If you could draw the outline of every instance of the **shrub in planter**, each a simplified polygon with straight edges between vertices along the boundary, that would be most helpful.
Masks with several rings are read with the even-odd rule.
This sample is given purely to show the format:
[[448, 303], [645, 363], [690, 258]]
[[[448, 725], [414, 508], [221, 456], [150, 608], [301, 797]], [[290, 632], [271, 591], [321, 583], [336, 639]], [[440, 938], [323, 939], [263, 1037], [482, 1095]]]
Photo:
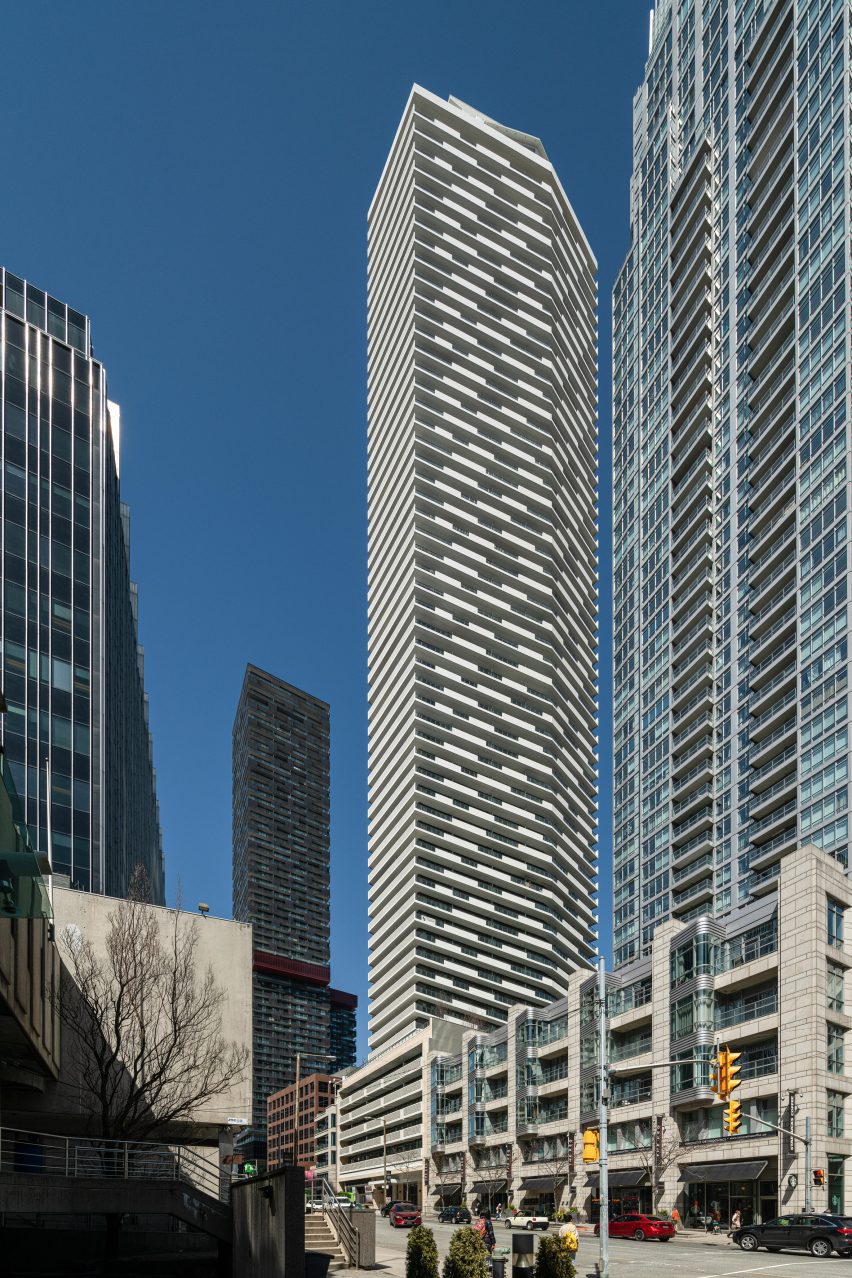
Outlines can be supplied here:
[[534, 1278], [575, 1278], [575, 1268], [572, 1255], [560, 1238], [545, 1234], [541, 1237], [536, 1255], [534, 1271]]
[[452, 1238], [443, 1267], [442, 1278], [489, 1278], [489, 1269], [485, 1245], [477, 1232], [472, 1227], [463, 1227], [456, 1230]]
[[422, 1225], [412, 1229], [408, 1236], [406, 1254], [406, 1278], [438, 1278], [438, 1252], [432, 1230]]

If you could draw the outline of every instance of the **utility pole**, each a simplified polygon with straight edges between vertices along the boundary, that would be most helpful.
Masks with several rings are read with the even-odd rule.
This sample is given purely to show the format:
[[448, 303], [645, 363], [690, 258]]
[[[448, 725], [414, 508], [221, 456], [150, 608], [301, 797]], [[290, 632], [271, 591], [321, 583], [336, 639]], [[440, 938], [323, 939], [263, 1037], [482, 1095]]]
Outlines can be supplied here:
[[807, 1115], [804, 1120], [805, 1130], [804, 1142], [805, 1148], [805, 1192], [804, 1197], [806, 1213], [811, 1213], [813, 1209], [812, 1198], [812, 1154], [811, 1131], [811, 1118]]
[[299, 1166], [299, 1151], [298, 1147], [299, 1141], [300, 1099], [300, 1053], [296, 1052], [295, 1090], [294, 1136], [294, 1165]]
[[599, 1278], [609, 1278], [608, 1251], [608, 1225], [609, 1221], [608, 1198], [608, 1163], [607, 1150], [608, 1136], [607, 1132], [608, 1114], [608, 1045], [605, 959], [601, 955], [598, 960], [599, 1076], [600, 1097], [599, 1102], [599, 1188], [600, 1200], [599, 1223], [600, 1256], [599, 1265]]
[[383, 1118], [383, 1190], [386, 1204], [389, 1199], [387, 1172], [387, 1118]]

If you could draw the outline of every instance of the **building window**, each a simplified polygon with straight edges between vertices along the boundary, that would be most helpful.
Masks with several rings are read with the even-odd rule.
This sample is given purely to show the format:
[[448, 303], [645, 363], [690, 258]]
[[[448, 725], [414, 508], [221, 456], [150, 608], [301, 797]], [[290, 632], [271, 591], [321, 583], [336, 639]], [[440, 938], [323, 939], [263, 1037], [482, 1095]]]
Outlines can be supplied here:
[[829, 945], [839, 948], [843, 946], [844, 934], [844, 907], [830, 896], [827, 900], [827, 940]]
[[842, 1074], [844, 1070], [844, 1033], [843, 1029], [829, 1022], [827, 1028], [827, 1071], [834, 1074]]
[[844, 1106], [845, 1094], [833, 1091], [827, 1091], [827, 1133], [829, 1137], [841, 1138], [844, 1134]]
[[844, 969], [830, 960], [827, 965], [828, 987], [828, 1009], [837, 1012], [844, 1012]]

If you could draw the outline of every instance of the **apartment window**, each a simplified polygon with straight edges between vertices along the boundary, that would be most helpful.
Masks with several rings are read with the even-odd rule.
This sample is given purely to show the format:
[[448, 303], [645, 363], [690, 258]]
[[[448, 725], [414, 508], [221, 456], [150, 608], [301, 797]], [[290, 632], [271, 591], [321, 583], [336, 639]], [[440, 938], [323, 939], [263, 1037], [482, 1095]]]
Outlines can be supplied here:
[[844, 1134], [844, 1108], [845, 1094], [840, 1092], [827, 1091], [827, 1133], [829, 1137], [841, 1138]]
[[843, 946], [844, 934], [844, 908], [842, 904], [830, 897], [827, 900], [827, 941], [829, 945], [839, 948]]
[[827, 1071], [834, 1074], [842, 1074], [844, 1070], [844, 1029], [828, 1022], [827, 1029]]
[[844, 969], [838, 965], [829, 961], [827, 965], [827, 986], [828, 1008], [834, 1012], [844, 1012]]

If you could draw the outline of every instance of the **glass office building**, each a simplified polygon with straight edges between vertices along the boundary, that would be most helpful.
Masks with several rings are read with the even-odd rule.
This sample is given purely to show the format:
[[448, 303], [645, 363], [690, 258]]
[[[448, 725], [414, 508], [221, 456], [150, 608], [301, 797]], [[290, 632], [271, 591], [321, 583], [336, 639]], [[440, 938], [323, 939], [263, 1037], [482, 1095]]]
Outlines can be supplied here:
[[614, 783], [614, 956], [621, 964], [644, 952], [661, 920], [725, 913], [762, 891], [778, 874], [780, 858], [798, 845], [811, 842], [846, 863], [848, 852], [848, 708], [849, 252], [849, 0], [659, 0], [652, 15], [648, 61], [634, 101], [631, 247], [614, 289]]
[[137, 863], [146, 866], [154, 902], [164, 900], [164, 872], [141, 654], [137, 636], [135, 587], [129, 577], [128, 513], [119, 495], [119, 411], [108, 399], [105, 369], [92, 355], [89, 319], [5, 270], [0, 272], [2, 315], [2, 492], [3, 514], [2, 603], [3, 688], [8, 706], [4, 729], [4, 749], [40, 851], [51, 850], [54, 870], [80, 889], [123, 896]]

